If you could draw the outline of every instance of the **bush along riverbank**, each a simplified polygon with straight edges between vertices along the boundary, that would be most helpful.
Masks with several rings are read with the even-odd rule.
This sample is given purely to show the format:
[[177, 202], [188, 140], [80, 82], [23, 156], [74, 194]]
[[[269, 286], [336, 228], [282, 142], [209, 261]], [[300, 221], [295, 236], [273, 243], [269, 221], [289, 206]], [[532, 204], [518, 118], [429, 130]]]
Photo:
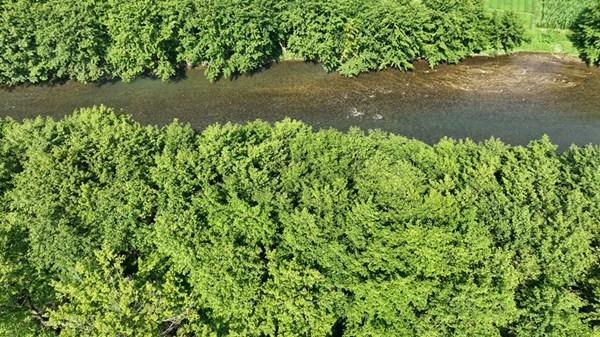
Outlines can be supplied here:
[[581, 55], [589, 64], [600, 65], [600, 1], [596, 1], [595, 4], [589, 6], [580, 16], [574, 25], [575, 35], [575, 42], [581, 52]]
[[136, 0], [128, 1], [106, 0], [8, 0], [0, 2], [0, 43], [3, 47], [0, 57], [0, 83], [7, 85], [74, 79], [81, 81], [94, 81], [102, 79], [120, 79], [128, 81], [140, 75], [147, 74], [163, 79], [175, 77], [191, 65], [206, 65], [206, 76], [212, 80], [257, 70], [280, 58], [284, 52], [290, 52], [299, 58], [320, 63], [329, 71], [339, 71], [345, 75], [355, 75], [361, 72], [389, 67], [409, 69], [415, 59], [426, 59], [432, 66], [443, 62], [453, 63], [482, 50], [511, 50], [522, 42], [522, 27], [512, 14], [490, 14], [479, 0], [426, 0], [422, 1], [370, 0], [181, 0]]
[[513, 147], [492, 139], [479, 144], [445, 139], [433, 146], [381, 132], [323, 130], [316, 132], [299, 122], [232, 124], [210, 127], [199, 133], [177, 122], [163, 128], [139, 125], [104, 108], [82, 110], [59, 121], [40, 118], [19, 123], [4, 118], [0, 124], [0, 335], [7, 336], [353, 336], [510, 336], [520, 337], [597, 336], [600, 286], [597, 251], [600, 238], [600, 146], [573, 147], [559, 154], [548, 138]]

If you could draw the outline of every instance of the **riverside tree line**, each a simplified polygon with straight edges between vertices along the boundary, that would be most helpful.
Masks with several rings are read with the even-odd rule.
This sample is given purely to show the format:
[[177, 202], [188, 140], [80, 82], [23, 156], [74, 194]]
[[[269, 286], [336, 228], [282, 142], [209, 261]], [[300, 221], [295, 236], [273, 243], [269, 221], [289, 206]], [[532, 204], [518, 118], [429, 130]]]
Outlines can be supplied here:
[[361, 72], [389, 67], [408, 69], [416, 59], [425, 59], [432, 65], [457, 62], [469, 55], [484, 50], [510, 50], [522, 42], [523, 27], [513, 14], [495, 14], [485, 10], [481, 0], [172, 0], [0, 0], [0, 83], [6, 85], [74, 79], [81, 81], [112, 79], [130, 80], [145, 73], [165, 80], [176, 76], [188, 66], [205, 65], [207, 77], [212, 80], [256, 70], [284, 56], [319, 62], [329, 71], [338, 71], [346, 75], [355, 75]]
[[262, 122], [213, 126], [199, 132], [176, 122], [164, 127], [142, 126], [103, 107], [81, 110], [59, 121], [43, 118], [22, 122], [0, 119], [0, 335], [81, 337], [232, 336], [263, 337], [287, 336], [326, 337], [408, 336], [463, 337], [595, 337], [600, 331], [600, 279], [598, 249], [600, 242], [600, 146], [572, 147], [561, 153], [546, 137], [524, 146], [509, 146], [494, 138], [480, 143], [444, 139], [433, 146], [383, 132], [312, 130], [308, 125], [288, 120], [272, 125]]

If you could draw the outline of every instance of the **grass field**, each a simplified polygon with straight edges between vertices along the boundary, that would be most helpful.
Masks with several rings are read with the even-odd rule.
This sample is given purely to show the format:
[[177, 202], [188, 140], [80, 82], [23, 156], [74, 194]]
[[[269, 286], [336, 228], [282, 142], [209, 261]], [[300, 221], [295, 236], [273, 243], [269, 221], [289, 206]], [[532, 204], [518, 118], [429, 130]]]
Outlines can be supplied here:
[[572, 31], [568, 30], [551, 29], [535, 28], [527, 29], [527, 37], [529, 41], [519, 47], [514, 51], [532, 51], [541, 52], [564, 53], [576, 55], [579, 53], [578, 52], [570, 38]]
[[571, 31], [567, 29], [547, 29], [538, 27], [543, 11], [544, 5], [543, 0], [486, 0], [486, 4], [492, 11], [513, 11], [521, 18], [527, 30], [527, 37], [529, 41], [516, 50], [520, 51], [551, 52], [561, 53], [577, 54], [577, 50], [574, 46], [570, 38]]
[[486, 4], [490, 9], [499, 11], [503, 11], [507, 10], [512, 11], [518, 14], [522, 19], [527, 28], [535, 28], [537, 21], [540, 17], [542, 12], [542, 2], [538, 0], [486, 0]]

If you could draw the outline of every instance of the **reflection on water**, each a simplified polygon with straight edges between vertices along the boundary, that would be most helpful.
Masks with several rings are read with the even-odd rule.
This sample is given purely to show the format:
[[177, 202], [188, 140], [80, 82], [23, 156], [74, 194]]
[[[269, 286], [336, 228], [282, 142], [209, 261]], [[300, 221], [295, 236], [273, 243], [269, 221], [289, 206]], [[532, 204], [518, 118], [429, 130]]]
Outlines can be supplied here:
[[412, 72], [390, 70], [362, 75], [356, 78], [345, 78], [337, 74], [326, 74], [319, 65], [297, 62], [284, 62], [251, 76], [209, 83], [198, 70], [191, 70], [185, 79], [169, 82], [145, 78], [128, 83], [84, 84], [71, 81], [61, 85], [22, 87], [0, 91], [0, 115], [20, 118], [40, 115], [61, 116], [79, 107], [103, 104], [130, 113], [140, 122], [163, 125], [176, 118], [198, 128], [217, 122], [243, 122], [258, 118], [272, 122], [287, 117], [302, 120], [316, 127], [333, 127], [343, 129], [356, 125], [364, 129], [377, 128], [435, 143], [440, 137], [470, 138], [478, 140], [494, 136], [512, 144], [524, 144], [546, 133], [562, 148], [572, 143], [582, 145], [590, 143], [600, 144], [600, 70], [588, 67], [575, 60], [547, 54], [518, 54], [495, 58], [476, 57], [458, 65], [442, 66], [432, 70], [420, 62]]

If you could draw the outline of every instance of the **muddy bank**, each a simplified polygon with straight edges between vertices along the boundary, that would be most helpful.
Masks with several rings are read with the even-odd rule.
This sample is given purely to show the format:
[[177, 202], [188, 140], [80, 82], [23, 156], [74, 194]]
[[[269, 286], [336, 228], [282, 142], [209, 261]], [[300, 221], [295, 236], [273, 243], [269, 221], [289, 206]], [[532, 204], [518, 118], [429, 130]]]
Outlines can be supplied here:
[[318, 127], [335, 127], [341, 129], [356, 126], [366, 129], [378, 128], [431, 142], [445, 136], [479, 139], [495, 136], [513, 144], [523, 144], [546, 133], [559, 145], [600, 143], [600, 70], [588, 67], [576, 59], [563, 55], [522, 53], [497, 57], [473, 57], [458, 65], [443, 65], [430, 70], [425, 63], [418, 63], [412, 72], [389, 70], [365, 74], [355, 78], [325, 73], [319, 65], [297, 62], [282, 62], [257, 74], [211, 83], [203, 77], [200, 70], [190, 70], [185, 79], [166, 83], [154, 79], [142, 78], [129, 83], [116, 82], [99, 85], [70, 82], [61, 85], [41, 87], [20, 87], [9, 90], [0, 90], [0, 115], [20, 118], [41, 115], [61, 116], [79, 107], [102, 104], [126, 111], [142, 122], [162, 125], [176, 118], [200, 128], [213, 123], [242, 122], [258, 118], [273, 121], [288, 117], [299, 119]]

